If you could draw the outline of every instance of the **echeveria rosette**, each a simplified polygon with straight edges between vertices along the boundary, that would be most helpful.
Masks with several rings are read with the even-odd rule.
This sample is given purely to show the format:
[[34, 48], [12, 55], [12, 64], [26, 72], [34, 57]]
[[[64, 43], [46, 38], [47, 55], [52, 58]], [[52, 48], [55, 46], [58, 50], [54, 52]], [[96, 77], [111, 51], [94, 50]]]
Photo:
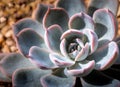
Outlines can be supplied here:
[[[34, 13], [34, 19], [25, 19], [18, 22], [14, 25], [14, 33], [18, 47], [20, 51], [24, 56], [29, 57], [29, 60], [40, 68], [45, 70], [48, 69], [52, 69], [54, 74], [49, 76], [49, 75], [42, 77], [41, 81], [43, 86], [47, 86], [50, 87], [54, 85], [58, 85], [62, 82], [67, 83], [65, 87], [71, 85], [67, 85], [71, 82], [64, 78], [61, 78], [65, 76], [65, 75], [69, 78], [71, 78], [71, 75], [77, 77], [83, 77], [82, 81], [84, 87], [86, 83], [87, 86], [94, 85], [99, 85], [101, 84], [92, 83], [91, 79], [95, 80], [94, 76], [99, 76], [107, 79], [108, 82], [103, 83], [101, 86], [105, 86], [109, 84], [109, 86], [115, 84], [114, 86], [118, 85], [119, 81], [112, 78], [110, 78], [106, 76], [102, 73], [96, 73], [96, 72], [107, 69], [115, 62], [118, 55], [119, 54], [118, 47], [115, 41], [113, 41], [116, 36], [117, 30], [117, 25], [116, 20], [114, 15], [116, 15], [118, 4], [118, 0], [112, 1], [114, 0], [108, 0], [107, 2], [103, 0], [99, 2], [99, 0], [91, 0], [86, 12], [86, 9], [83, 0], [58, 0], [56, 4], [53, 8], [44, 5], [40, 5], [37, 9], [36, 13]], [[59, 79], [56, 83], [58, 84], [55, 84], [51, 83], [57, 80], [55, 79]], [[112, 2], [115, 6], [113, 8], [111, 5]], [[71, 86], [75, 85], [74, 84], [74, 80], [72, 84]], [[75, 9], [73, 9], [73, 6], [75, 6]], [[61, 76], [57, 77], [53, 75]], [[103, 80], [97, 80], [99, 82]], [[48, 81], [51, 80], [51, 82]], [[112, 80], [113, 84], [111, 82]], [[77, 7], [76, 5], [77, 2]], [[96, 4], [91, 4], [94, 3]], [[93, 8], [95, 9], [90, 9]]]

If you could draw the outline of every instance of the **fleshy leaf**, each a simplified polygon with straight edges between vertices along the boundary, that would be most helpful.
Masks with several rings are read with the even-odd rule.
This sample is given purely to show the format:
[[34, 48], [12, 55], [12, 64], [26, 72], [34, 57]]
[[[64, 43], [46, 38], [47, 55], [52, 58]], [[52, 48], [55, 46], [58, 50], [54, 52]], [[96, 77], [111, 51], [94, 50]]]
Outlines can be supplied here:
[[2, 73], [1, 72], [0, 70], [0, 82], [11, 82], [11, 79]]
[[17, 44], [20, 51], [20, 52], [26, 56], [27, 56], [30, 48], [32, 46], [45, 47], [44, 45], [44, 41], [42, 37], [38, 34], [32, 30], [30, 29], [25, 29], [21, 31], [17, 36]]
[[[115, 63], [116, 64], [120, 64], [120, 53], [119, 53], [118, 57]], [[116, 38], [119, 40], [115, 42], [117, 43], [118, 46], [120, 52], [120, 39], [120, 38]]]
[[75, 62], [71, 60], [68, 58], [64, 57], [60, 55], [54, 54], [50, 54], [50, 58], [52, 62], [56, 65], [60, 67], [67, 67], [73, 65]]
[[43, 36], [44, 32], [44, 28], [43, 30], [42, 26], [43, 28], [42, 24], [41, 24], [35, 20], [30, 18], [26, 18], [22, 19], [14, 24], [12, 27], [13, 27], [14, 35], [15, 36], [22, 30], [28, 28], [30, 28], [42, 36]]
[[84, 1], [85, 0], [57, 0], [56, 7], [60, 7], [65, 9], [69, 15], [70, 17], [76, 13], [78, 13], [82, 11], [82, 12], [86, 12], [85, 6], [86, 8]]
[[96, 11], [95, 12], [93, 16], [93, 19], [95, 23], [95, 31], [98, 36], [99, 40], [108, 39], [109, 40], [113, 40], [117, 34], [117, 27], [118, 29], [117, 24], [117, 19], [116, 21], [115, 17], [110, 10], [106, 9], [100, 9]]
[[[0, 82], [11, 82], [11, 80], [8, 76], [4, 75], [5, 74], [1, 72], [2, 69], [0, 67]], [[0, 53], [0, 61], [2, 61], [3, 60], [5, 56], [9, 55], [9, 53]]]
[[82, 12], [80, 13], [78, 13], [72, 16], [69, 21], [69, 25], [70, 29], [76, 29], [81, 30], [85, 28], [88, 28], [94, 30], [94, 23], [91, 17], [86, 14]]
[[46, 44], [48, 47], [49, 48], [51, 49], [49, 50], [56, 52], [60, 52], [60, 38], [62, 34], [62, 30], [60, 26], [58, 25], [53, 25], [51, 26], [46, 30], [45, 35], [45, 40]]
[[8, 53], [0, 53], [0, 61], [6, 56], [10, 54]]
[[108, 68], [113, 64], [114, 64], [114, 63], [116, 60], [118, 56], [119, 52], [117, 44], [114, 42], [110, 42], [109, 44], [105, 45], [104, 46], [100, 48], [87, 58], [91, 60], [95, 60], [95, 63], [96, 61], [95, 69], [100, 70], [104, 70]]
[[68, 15], [64, 9], [60, 8], [50, 8], [52, 9], [48, 9], [47, 13], [46, 13], [44, 18], [43, 21], [44, 26], [46, 29], [50, 26], [56, 24], [58, 24], [60, 26], [62, 27], [60, 28], [65, 29], [62, 31], [66, 31], [68, 28], [68, 22], [69, 18]]
[[43, 20], [43, 18], [44, 16], [48, 9], [48, 8], [52, 8], [54, 6], [50, 5], [40, 4], [39, 3], [36, 9], [33, 13], [32, 15], [33, 19], [34, 19], [40, 22], [41, 24]]
[[91, 17], [92, 16], [94, 12], [98, 9], [106, 8], [112, 11], [112, 12], [115, 16], [117, 13], [119, 2], [118, 1], [120, 0], [90, 0], [89, 6], [88, 9], [88, 13]]
[[42, 86], [40, 82], [40, 78], [45, 75], [49, 73], [50, 75], [51, 71], [47, 70], [42, 70], [38, 68], [25, 68], [23, 69], [19, 69], [14, 72], [12, 82], [13, 83], [13, 87], [42, 87]]
[[47, 75], [41, 78], [41, 82], [43, 87], [73, 87], [75, 83], [75, 78], [73, 77], [64, 78], [55, 76], [53, 75]]
[[67, 45], [67, 40], [65, 39], [63, 39], [60, 44], [60, 48], [62, 55], [68, 58], [69, 58], [68, 53], [66, 49], [66, 48], [68, 44]]
[[66, 74], [68, 73], [68, 75], [77, 76], [81, 76], [79, 77], [84, 76], [90, 73], [93, 69], [95, 65], [95, 61], [93, 60], [91, 61], [82, 61], [78, 63], [75, 64], [67, 69]]
[[5, 74], [7, 76], [12, 77], [13, 72], [17, 69], [21, 69], [27, 67], [36, 67], [36, 66], [32, 64], [29, 60], [20, 54], [18, 53], [12, 53], [10, 54], [5, 57], [4, 58], [1, 62], [0, 60], [0, 68], [1, 72]]
[[75, 38], [81, 38], [82, 39], [84, 35], [81, 31], [73, 29], [69, 29], [71, 30], [68, 30], [62, 34], [61, 38], [62, 39], [60, 40], [65, 39], [69, 41], [72, 37], [72, 39]]
[[[120, 81], [119, 81], [115, 79], [113, 79], [98, 71], [93, 70], [95, 71], [92, 72], [88, 75], [82, 78], [81, 79], [81, 80], [83, 87], [119, 87], [120, 85]], [[96, 79], [97, 78], [99, 79]]]
[[89, 29], [84, 29], [83, 32], [87, 37], [90, 48], [90, 52], [91, 54], [97, 49], [98, 45], [98, 38], [95, 32]]
[[30, 60], [40, 68], [43, 69], [47, 69], [56, 68], [57, 66], [53, 64], [49, 57], [50, 52], [47, 50], [43, 48], [40, 48], [36, 46], [34, 46], [30, 48], [29, 54]]
[[87, 58], [87, 57], [89, 53], [89, 46], [87, 42], [85, 45], [78, 54], [75, 59], [75, 61], [82, 61]]

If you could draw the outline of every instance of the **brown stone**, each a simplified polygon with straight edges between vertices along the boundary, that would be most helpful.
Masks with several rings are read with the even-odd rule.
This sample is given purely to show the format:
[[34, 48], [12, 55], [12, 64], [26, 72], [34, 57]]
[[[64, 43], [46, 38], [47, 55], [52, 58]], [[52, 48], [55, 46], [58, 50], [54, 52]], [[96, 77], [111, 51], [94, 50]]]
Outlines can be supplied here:
[[4, 17], [0, 17], [0, 23], [2, 23], [6, 21], [6, 18]]
[[14, 45], [14, 43], [11, 38], [8, 38], [6, 41], [6, 45], [10, 46]]
[[11, 52], [16, 52], [17, 50], [16, 45], [15, 47], [14, 45], [10, 47]]
[[2, 43], [4, 39], [2, 34], [0, 32], [0, 43]]
[[8, 46], [6, 45], [4, 45], [2, 51], [4, 53], [9, 53], [10, 51]]
[[14, 31], [10, 30], [6, 32], [5, 35], [6, 38], [12, 37], [13, 33], [13, 32]]

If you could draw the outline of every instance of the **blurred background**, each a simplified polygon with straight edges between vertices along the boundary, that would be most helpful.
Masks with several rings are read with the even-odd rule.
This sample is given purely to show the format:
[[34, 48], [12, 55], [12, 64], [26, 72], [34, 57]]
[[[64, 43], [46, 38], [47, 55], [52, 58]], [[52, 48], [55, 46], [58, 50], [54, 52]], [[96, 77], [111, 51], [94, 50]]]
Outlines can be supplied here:
[[[5, 52], [7, 53], [12, 52], [16, 52], [18, 51], [16, 47], [15, 42], [13, 39], [13, 32], [11, 26], [17, 21], [23, 18], [27, 17], [31, 17], [33, 11], [36, 7], [38, 3], [50, 4], [54, 4], [55, 0], [0, 0], [0, 52]], [[120, 9], [118, 12], [118, 18], [117, 16], [119, 26], [120, 24]], [[86, 4], [87, 4], [89, 0], [85, 0]], [[120, 31], [118, 33], [120, 36]]]

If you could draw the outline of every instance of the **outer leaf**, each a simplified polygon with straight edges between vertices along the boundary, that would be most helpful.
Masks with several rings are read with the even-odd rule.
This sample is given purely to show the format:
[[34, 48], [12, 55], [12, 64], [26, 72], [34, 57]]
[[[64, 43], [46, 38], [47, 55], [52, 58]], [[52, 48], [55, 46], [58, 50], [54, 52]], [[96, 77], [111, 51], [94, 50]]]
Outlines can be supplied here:
[[69, 21], [69, 25], [70, 29], [76, 29], [81, 30], [85, 28], [88, 28], [94, 30], [94, 23], [91, 17], [86, 14], [82, 12], [81, 12], [79, 13], [78, 13], [72, 16]]
[[100, 70], [104, 70], [110, 67], [116, 60], [119, 53], [118, 47], [116, 43], [114, 42], [110, 42], [110, 43], [100, 48], [87, 58], [89, 59], [92, 60], [90, 59], [95, 60], [96, 64], [95, 69]]
[[36, 9], [33, 13], [32, 15], [33, 19], [34, 19], [40, 22], [41, 24], [43, 20], [43, 18], [44, 16], [48, 9], [48, 8], [52, 8], [52, 6], [51, 5], [39, 4], [38, 5]]
[[0, 53], [0, 61], [6, 56], [10, 53]]
[[60, 7], [65, 9], [69, 15], [71, 17], [73, 14], [81, 12], [81, 11], [84, 12], [86, 11], [85, 6], [84, 0], [57, 0], [56, 7]]
[[51, 73], [51, 71], [38, 69], [39, 68], [26, 68], [17, 70], [16, 71], [13, 75], [12, 84], [13, 82], [13, 87], [42, 87], [41, 83], [40, 82], [40, 78], [46, 74]]
[[96, 11], [95, 12], [93, 16], [93, 19], [95, 23], [95, 27], [96, 25], [95, 30], [95, 31], [97, 34], [99, 39], [102, 40], [104, 39], [113, 40], [117, 34], [117, 27], [118, 29], [117, 25], [117, 21], [111, 11], [107, 9], [100, 9]]
[[0, 60], [0, 68], [1, 72], [5, 74], [7, 76], [12, 77], [13, 72], [17, 69], [21, 69], [27, 67], [35, 67], [30, 61], [20, 54], [18, 53], [12, 53], [10, 54], [5, 57], [4, 58], [1, 62]]
[[45, 35], [45, 41], [48, 48], [50, 48], [51, 51], [58, 52], [60, 53], [60, 38], [62, 34], [62, 30], [60, 26], [58, 25], [53, 25], [51, 26], [46, 30]]
[[23, 55], [27, 56], [30, 48], [32, 46], [44, 47], [44, 41], [42, 37], [38, 35], [39, 34], [30, 29], [25, 29], [23, 30], [18, 34], [17, 39], [17, 43], [18, 47], [22, 54], [25, 54]]
[[[94, 71], [92, 72], [88, 75], [82, 78], [81, 79], [83, 87], [119, 87], [120, 85], [120, 81], [113, 79], [98, 71]], [[97, 78], [99, 79], [96, 79]]]
[[88, 13], [91, 17], [92, 16], [95, 10], [103, 8], [106, 8], [112, 11], [112, 12], [115, 16], [117, 13], [119, 2], [118, 1], [120, 0], [90, 0], [89, 6], [88, 9]]
[[41, 82], [43, 87], [73, 87], [75, 83], [75, 79], [72, 77], [65, 78], [59, 77], [52, 75], [49, 75], [45, 76], [41, 78]]
[[[0, 67], [0, 82], [11, 82], [11, 79], [5, 75], [3, 75], [5, 74], [1, 72], [2, 69]], [[5, 53], [0, 53], [0, 62], [5, 58], [3, 57], [10, 55]]]
[[60, 26], [62, 26], [60, 27], [65, 30], [62, 31], [66, 31], [68, 28], [68, 22], [69, 18], [68, 15], [64, 9], [60, 8], [51, 8], [53, 9], [48, 9], [48, 10], [43, 20], [44, 27], [47, 29], [48, 27], [52, 25], [57, 24]]
[[44, 32], [44, 29], [42, 28], [42, 24], [38, 23], [36, 20], [29, 18], [26, 18], [22, 19], [14, 24], [13, 26], [14, 36], [15, 36], [22, 30], [28, 28], [30, 28], [39, 34], [43, 36]]
[[92, 71], [95, 65], [95, 61], [93, 60], [91, 61], [83, 61], [79, 63], [74, 64], [73, 66], [69, 67], [66, 73], [67, 74], [68, 72], [68, 75], [76, 76], [79, 77], [87, 75]]
[[30, 60], [40, 68], [42, 69], [46, 69], [57, 68], [57, 66], [52, 63], [49, 57], [50, 52], [48, 50], [34, 46], [30, 48], [29, 54]]
[[0, 70], [0, 82], [11, 82], [11, 79], [2, 73], [1, 72]]

